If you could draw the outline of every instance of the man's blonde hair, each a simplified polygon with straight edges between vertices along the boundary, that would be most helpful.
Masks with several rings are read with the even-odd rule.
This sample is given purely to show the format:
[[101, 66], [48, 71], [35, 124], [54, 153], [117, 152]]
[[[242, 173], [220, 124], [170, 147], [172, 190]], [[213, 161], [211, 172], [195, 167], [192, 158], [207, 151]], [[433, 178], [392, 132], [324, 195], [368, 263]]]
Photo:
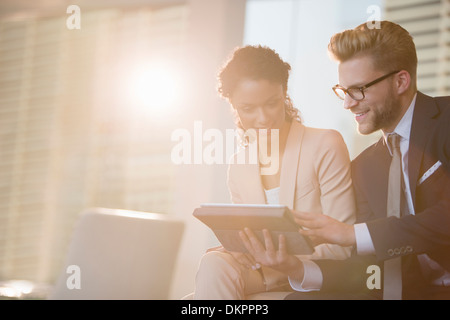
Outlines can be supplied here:
[[417, 58], [416, 48], [411, 35], [403, 28], [399, 25], [389, 21], [382, 21], [378, 23], [364, 23], [353, 29], [344, 31], [336, 34], [332, 37], [328, 46], [328, 50], [332, 58], [340, 62], [344, 62], [352, 58], [368, 55], [372, 57], [374, 67], [387, 73], [390, 72], [404, 70], [408, 71], [411, 77], [412, 85], [416, 88]]

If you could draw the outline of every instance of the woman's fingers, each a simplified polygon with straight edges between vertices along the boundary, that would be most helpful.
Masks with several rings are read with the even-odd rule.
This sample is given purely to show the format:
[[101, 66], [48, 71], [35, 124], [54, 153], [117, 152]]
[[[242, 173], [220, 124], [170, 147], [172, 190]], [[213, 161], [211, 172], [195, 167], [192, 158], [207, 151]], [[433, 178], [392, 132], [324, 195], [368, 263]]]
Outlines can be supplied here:
[[262, 232], [264, 240], [264, 246], [261, 242], [256, 236], [252, 230], [246, 228], [239, 233], [244, 244], [247, 250], [254, 255], [263, 253], [274, 254], [278, 250], [275, 245], [273, 241], [271, 232], [267, 229], [263, 229]]
[[287, 255], [287, 250], [286, 237], [282, 234], [280, 234], [279, 237], [279, 245], [278, 250], [280, 255], [282, 256]]
[[284, 272], [292, 267], [292, 262], [295, 257], [288, 254], [287, 249], [287, 242], [286, 237], [282, 234], [278, 235], [278, 246], [273, 241], [271, 232], [266, 229], [262, 230], [263, 239], [261, 242], [252, 230], [245, 228], [244, 231], [240, 231], [240, 236], [244, 245], [253, 257], [255, 262], [255, 266], [259, 267], [258, 263], [262, 265], [268, 266]]
[[257, 238], [253, 231], [248, 228], [243, 229], [245, 230], [239, 233], [243, 243], [246, 248], [255, 260], [254, 268], [259, 268], [261, 264], [267, 264], [268, 258], [275, 255], [275, 247], [272, 240], [270, 232], [267, 230], [262, 231], [264, 239], [264, 244]]
[[272, 239], [271, 233], [266, 229], [262, 230], [264, 238], [265, 246], [266, 251], [270, 254], [272, 254], [276, 251], [275, 246]]
[[251, 242], [248, 237], [246, 233], [243, 231], [239, 231], [239, 235], [241, 239], [241, 240], [248, 252], [252, 253], [254, 251]]
[[252, 255], [244, 253], [238, 252], [227, 252], [233, 256], [233, 258], [241, 264], [248, 268], [255, 268], [256, 263]]
[[253, 245], [255, 240], [250, 238], [255, 237], [251, 231], [250, 231], [249, 235], [251, 236], [249, 237], [247, 233], [248, 232], [240, 231], [239, 234], [242, 241], [249, 254], [245, 254], [248, 258], [250, 263], [246, 266], [255, 270], [260, 268], [261, 266], [255, 259], [256, 253], [257, 255], [256, 250]]
[[226, 251], [223, 246], [215, 246], [217, 247], [213, 247], [206, 250], [207, 253], [213, 251], [225, 252]]
[[254, 253], [265, 251], [265, 248], [250, 228], [244, 228], [245, 235], [246, 235], [248, 239], [252, 249], [251, 253], [256, 252]]

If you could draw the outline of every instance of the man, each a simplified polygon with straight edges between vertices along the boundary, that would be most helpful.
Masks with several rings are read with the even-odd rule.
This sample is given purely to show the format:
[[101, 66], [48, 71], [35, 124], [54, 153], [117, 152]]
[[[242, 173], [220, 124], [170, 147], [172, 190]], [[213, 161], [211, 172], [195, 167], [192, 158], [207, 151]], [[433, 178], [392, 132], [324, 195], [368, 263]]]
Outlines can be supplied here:
[[[344, 108], [354, 113], [360, 134], [369, 134], [381, 129], [384, 137], [363, 152], [352, 162], [352, 173], [357, 205], [357, 224], [348, 225], [321, 214], [294, 212], [298, 223], [309, 230], [300, 231], [318, 243], [324, 242], [355, 247], [354, 255], [348, 260], [329, 260], [303, 261], [290, 278], [291, 287], [298, 291], [316, 291], [292, 293], [288, 298], [295, 299], [383, 298], [388, 299], [450, 299], [450, 97], [432, 98], [417, 91], [416, 82], [417, 56], [412, 38], [406, 30], [392, 22], [382, 21], [378, 29], [364, 24], [333, 36], [329, 45], [330, 54], [338, 61], [339, 84], [332, 89], [344, 102]], [[243, 240], [258, 262], [271, 261], [267, 257], [281, 257], [275, 263], [281, 266], [291, 260], [282, 248], [268, 250], [261, 247], [250, 232]], [[395, 190], [394, 172], [398, 172], [397, 196]], [[394, 140], [399, 140], [399, 147], [393, 144]], [[377, 275], [384, 281], [376, 281]]]

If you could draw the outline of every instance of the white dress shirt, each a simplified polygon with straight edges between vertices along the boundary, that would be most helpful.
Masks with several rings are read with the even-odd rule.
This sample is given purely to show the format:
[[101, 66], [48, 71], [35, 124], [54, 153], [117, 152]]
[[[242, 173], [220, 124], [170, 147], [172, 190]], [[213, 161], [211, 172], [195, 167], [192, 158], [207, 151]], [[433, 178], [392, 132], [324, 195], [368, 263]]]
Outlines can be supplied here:
[[268, 189], [264, 189], [264, 190], [266, 197], [266, 203], [269, 204], [279, 204], [280, 200], [279, 202], [280, 187], [275, 187], [277, 188]]

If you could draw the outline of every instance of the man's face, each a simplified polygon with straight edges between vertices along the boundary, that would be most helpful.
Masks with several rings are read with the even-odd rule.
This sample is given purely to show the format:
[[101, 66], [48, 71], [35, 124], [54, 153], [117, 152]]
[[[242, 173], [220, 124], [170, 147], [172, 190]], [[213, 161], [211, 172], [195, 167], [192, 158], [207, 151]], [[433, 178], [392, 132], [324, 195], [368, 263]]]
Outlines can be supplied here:
[[[354, 114], [358, 129], [361, 134], [369, 134], [381, 129], [385, 132], [392, 132], [400, 119], [402, 111], [399, 97], [395, 89], [395, 74], [375, 84], [364, 90], [365, 99], [358, 101], [353, 99], [347, 94], [344, 100], [344, 108], [348, 109]], [[345, 88], [354, 87], [360, 87], [394, 70], [382, 71], [375, 69], [370, 56], [361, 56], [346, 61], [339, 64], [338, 73], [339, 71], [339, 84]]]

